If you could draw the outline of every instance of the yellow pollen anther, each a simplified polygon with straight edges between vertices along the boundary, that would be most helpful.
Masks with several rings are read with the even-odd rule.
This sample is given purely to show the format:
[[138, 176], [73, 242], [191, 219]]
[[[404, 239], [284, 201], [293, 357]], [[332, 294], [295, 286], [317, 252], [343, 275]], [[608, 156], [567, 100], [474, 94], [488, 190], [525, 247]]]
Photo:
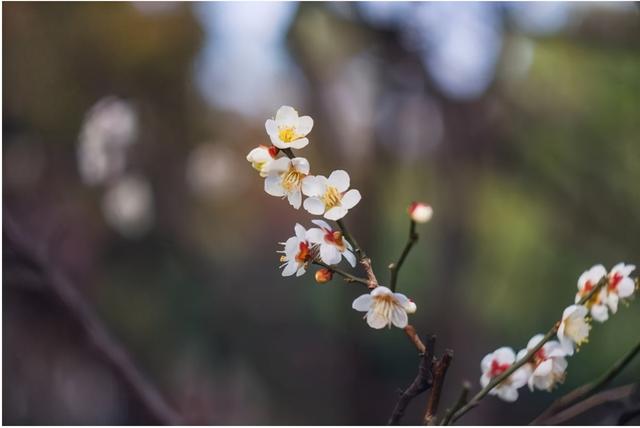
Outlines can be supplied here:
[[297, 139], [299, 137], [296, 133], [294, 128], [289, 127], [287, 128], [283, 128], [279, 130], [279, 136], [280, 140], [286, 143], [290, 143]]
[[296, 170], [292, 166], [290, 168], [282, 177], [282, 187], [288, 192], [299, 187], [300, 187], [302, 179], [306, 175]]
[[328, 186], [323, 196], [323, 202], [327, 210], [331, 209], [340, 203], [342, 197], [340, 193], [336, 188], [332, 186]]

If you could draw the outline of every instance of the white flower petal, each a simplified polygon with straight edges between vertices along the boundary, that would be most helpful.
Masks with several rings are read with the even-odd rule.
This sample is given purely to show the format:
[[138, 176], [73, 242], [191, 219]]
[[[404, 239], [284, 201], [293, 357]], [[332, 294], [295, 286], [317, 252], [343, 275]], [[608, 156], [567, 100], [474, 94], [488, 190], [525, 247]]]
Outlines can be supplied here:
[[347, 172], [343, 170], [335, 170], [329, 175], [328, 180], [329, 184], [334, 187], [340, 192], [345, 192], [349, 188], [350, 184], [350, 178]]
[[593, 305], [591, 309], [591, 314], [594, 320], [598, 321], [599, 322], [603, 322], [607, 321], [609, 317], [608, 314], [608, 307], [602, 304], [597, 304], [599, 305]]
[[325, 218], [336, 221], [342, 218], [347, 214], [348, 210], [345, 208], [340, 206], [336, 206], [327, 211], [324, 215]]
[[369, 311], [366, 317], [366, 320], [369, 326], [375, 329], [381, 329], [388, 325], [389, 321], [385, 317], [378, 313], [373, 311]]
[[277, 110], [275, 121], [278, 127], [292, 127], [296, 125], [298, 120], [298, 114], [296, 110], [292, 107], [288, 106], [282, 106]]
[[488, 353], [481, 361], [481, 371], [483, 372], [487, 372], [490, 370], [492, 361], [493, 361], [493, 353]]
[[546, 359], [546, 360], [539, 364], [536, 368], [533, 373], [534, 376], [546, 376], [552, 373], [553, 363], [552, 359]]
[[301, 241], [305, 241], [306, 237], [306, 230], [303, 226], [298, 223], [296, 223], [294, 227], [295, 234], [298, 240]]
[[354, 300], [351, 307], [357, 311], [364, 312], [370, 311], [369, 310], [373, 302], [373, 297], [369, 294], [363, 294]]
[[324, 213], [325, 207], [324, 203], [319, 199], [315, 197], [312, 197], [305, 199], [303, 205], [306, 211], [307, 211], [311, 214], [316, 215], [320, 215]]
[[406, 311], [401, 307], [395, 307], [391, 314], [391, 321], [393, 325], [399, 328], [403, 328], [407, 326], [408, 322], [408, 317]]
[[389, 288], [382, 286], [378, 286], [372, 290], [370, 294], [374, 297], [393, 294], [393, 293]]
[[361, 195], [359, 191], [355, 189], [351, 189], [344, 194], [341, 200], [341, 204], [344, 208], [349, 209], [353, 208], [361, 199]]
[[285, 192], [281, 184], [281, 180], [279, 176], [275, 175], [270, 175], [265, 178], [264, 183], [264, 189], [267, 194], [278, 197], [281, 197], [285, 195]]
[[306, 271], [305, 267], [304, 266], [300, 266], [302, 267], [299, 267], [296, 273], [296, 277], [299, 277], [303, 275]]
[[294, 149], [301, 149], [305, 147], [309, 144], [309, 140], [306, 138], [300, 138], [288, 143], [288, 147]]
[[410, 302], [410, 299], [403, 294], [401, 293], [394, 293], [394, 297], [397, 302], [399, 305], [404, 307], [406, 305]]
[[491, 379], [487, 374], [483, 374], [480, 379], [480, 383], [483, 388], [487, 386], [491, 380]]
[[283, 157], [276, 159], [271, 162], [267, 170], [268, 173], [281, 173], [288, 170], [291, 163], [290, 159], [286, 157]]
[[497, 393], [499, 398], [500, 398], [505, 401], [510, 402], [514, 402], [517, 400], [518, 396], [518, 392], [516, 388], [511, 387], [507, 385], [495, 389], [500, 389]]
[[285, 277], [293, 275], [297, 270], [297, 263], [294, 261], [289, 261], [285, 266], [285, 267], [282, 273], [282, 276], [286, 276]]
[[308, 230], [307, 231], [307, 240], [312, 243], [316, 244], [323, 243], [324, 241], [324, 236], [325, 234], [323, 230], [319, 228], [312, 228]]
[[316, 225], [323, 229], [330, 231], [332, 230], [331, 226], [326, 222], [323, 220], [319, 219], [315, 219], [311, 221], [311, 222]]
[[288, 200], [291, 206], [295, 209], [299, 209], [302, 203], [302, 194], [300, 190], [294, 190], [288, 194]]
[[292, 159], [291, 158], [291, 163], [295, 169], [295, 170], [304, 174], [308, 174], [310, 170], [310, 165], [307, 159], [302, 157], [297, 157]]
[[515, 353], [513, 349], [509, 347], [502, 347], [494, 351], [494, 357], [498, 362], [498, 363], [502, 364], [506, 363], [511, 364], [515, 361]]
[[527, 345], [527, 349], [533, 349], [544, 337], [544, 335], [542, 334], [537, 334], [531, 338]]
[[629, 277], [625, 277], [618, 283], [617, 288], [617, 293], [620, 298], [625, 298], [630, 297], [634, 293], [635, 289], [635, 284], [633, 280]]
[[350, 251], [349, 250], [345, 250], [342, 254], [349, 264], [353, 267], [355, 267], [356, 263], [356, 258], [354, 254]]
[[312, 129], [314, 124], [313, 119], [309, 116], [302, 116], [298, 118], [298, 120], [296, 128], [296, 133], [299, 135], [306, 136]]
[[614, 293], [610, 293], [608, 296], [607, 300], [607, 304], [612, 313], [614, 314], [616, 313], [618, 308], [619, 298], [618, 294]]
[[326, 189], [326, 178], [321, 176], [306, 176], [302, 181], [302, 189], [303, 193], [307, 196], [316, 197], [323, 195]]
[[265, 123], [265, 128], [268, 135], [277, 135], [278, 131], [276, 123], [273, 119], [267, 119]]
[[325, 244], [320, 246], [320, 255], [323, 262], [329, 265], [333, 265], [338, 264], [341, 260], [341, 254], [337, 248], [333, 245], [329, 244]]

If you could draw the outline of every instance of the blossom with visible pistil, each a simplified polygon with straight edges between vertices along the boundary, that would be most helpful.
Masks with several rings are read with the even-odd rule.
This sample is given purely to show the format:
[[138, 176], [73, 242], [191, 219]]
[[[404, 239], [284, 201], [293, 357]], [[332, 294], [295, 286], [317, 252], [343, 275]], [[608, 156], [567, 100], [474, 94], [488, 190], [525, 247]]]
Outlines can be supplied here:
[[585, 306], [579, 305], [571, 305], [565, 309], [558, 329], [557, 336], [562, 347], [566, 354], [570, 356], [574, 354], [574, 347], [578, 347], [582, 344], [587, 342], [589, 333], [591, 326], [586, 318], [589, 311]]
[[632, 265], [625, 265], [624, 263], [620, 263], [613, 267], [608, 277], [608, 283], [606, 287], [607, 295], [607, 303], [612, 313], [616, 314], [617, 311], [619, 300], [630, 297], [635, 292], [635, 283], [629, 276], [636, 266]]
[[339, 220], [347, 214], [348, 210], [352, 208], [360, 201], [361, 197], [360, 192], [354, 189], [348, 190], [350, 185], [350, 178], [347, 172], [342, 170], [337, 170], [332, 172], [328, 178], [321, 176], [309, 176], [304, 179], [302, 185], [302, 190], [305, 195], [309, 196], [304, 203], [304, 208], [310, 213], [316, 215], [321, 215], [330, 220]]
[[[516, 355], [512, 348], [508, 347], [502, 347], [491, 353], [485, 356], [481, 362], [481, 367], [482, 375], [479, 381], [484, 389], [491, 381], [494, 378], [509, 370], [516, 360]], [[504, 401], [512, 402], [517, 400], [518, 396], [518, 389], [526, 384], [531, 372], [529, 365], [524, 365], [518, 369], [495, 387], [489, 391], [489, 394], [496, 395]]]
[[283, 254], [280, 259], [284, 268], [281, 276], [292, 276], [295, 272], [296, 276], [300, 276], [304, 274], [308, 263], [311, 259], [310, 249], [311, 245], [307, 239], [307, 232], [304, 227], [297, 223], [294, 228], [295, 232], [295, 236], [291, 237], [285, 242], [280, 244], [284, 245], [284, 250], [278, 252]]
[[429, 221], [432, 217], [433, 211], [432, 207], [424, 203], [420, 202], [412, 202], [408, 209], [409, 217], [410, 215], [411, 220], [417, 223], [425, 223]]
[[[542, 390], [550, 391], [559, 383], [564, 381], [567, 365], [566, 354], [562, 347], [558, 341], [547, 341], [539, 350], [535, 352], [529, 364], [531, 369], [531, 374], [528, 380], [529, 389], [532, 391], [536, 388]], [[527, 348], [520, 351], [517, 356], [517, 360], [521, 360], [528, 352], [536, 347], [545, 336], [541, 334], [538, 334], [531, 338], [527, 345]]]
[[268, 165], [267, 174], [264, 185], [265, 192], [273, 196], [282, 197], [286, 196], [289, 202], [295, 209], [299, 209], [302, 203], [302, 194], [301, 192], [303, 179], [309, 174], [310, 167], [309, 163], [305, 158], [299, 157], [291, 159], [283, 157], [273, 161]]
[[[575, 303], [577, 303], [591, 292], [597, 285], [601, 279], [607, 275], [606, 269], [601, 265], [595, 265], [580, 276], [577, 283], [578, 291], [575, 297]], [[603, 322], [608, 319], [608, 309], [606, 305], [607, 301], [607, 289], [603, 287], [588, 300], [584, 304], [590, 311], [591, 315], [596, 321]]]
[[261, 177], [266, 177], [268, 174], [268, 169], [271, 163], [275, 158], [278, 152], [277, 148], [273, 146], [269, 147], [262, 145], [255, 148], [250, 151], [246, 158], [252, 165], [251, 166], [259, 172]]
[[275, 119], [268, 119], [265, 123], [265, 127], [273, 145], [281, 149], [300, 149], [306, 146], [310, 141], [305, 137], [311, 130], [313, 126], [313, 119], [309, 116], [305, 116], [299, 117], [297, 111], [293, 108], [289, 106], [283, 106], [278, 109]]
[[307, 231], [308, 235], [309, 241], [315, 245], [319, 246], [319, 252], [322, 262], [328, 265], [333, 265], [338, 264], [343, 256], [353, 268], [356, 264], [356, 258], [352, 251], [352, 246], [343, 236], [342, 231], [333, 230], [324, 220], [313, 220], [311, 221], [320, 228], [312, 228]]
[[388, 287], [378, 286], [368, 294], [361, 295], [353, 301], [352, 308], [361, 312], [366, 312], [365, 318], [369, 326], [375, 329], [381, 329], [385, 327], [393, 325], [399, 328], [403, 328], [407, 326], [408, 322], [406, 307], [410, 300], [404, 295], [400, 293], [393, 293]]

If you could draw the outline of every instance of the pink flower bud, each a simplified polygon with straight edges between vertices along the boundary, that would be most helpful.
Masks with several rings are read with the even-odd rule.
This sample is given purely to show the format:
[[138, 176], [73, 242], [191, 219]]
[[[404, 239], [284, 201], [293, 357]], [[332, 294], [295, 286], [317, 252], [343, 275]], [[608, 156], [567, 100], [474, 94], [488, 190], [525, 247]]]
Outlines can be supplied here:
[[431, 218], [433, 214], [433, 210], [430, 205], [420, 202], [413, 202], [409, 207], [408, 212], [411, 220], [417, 223], [424, 223], [428, 222]]

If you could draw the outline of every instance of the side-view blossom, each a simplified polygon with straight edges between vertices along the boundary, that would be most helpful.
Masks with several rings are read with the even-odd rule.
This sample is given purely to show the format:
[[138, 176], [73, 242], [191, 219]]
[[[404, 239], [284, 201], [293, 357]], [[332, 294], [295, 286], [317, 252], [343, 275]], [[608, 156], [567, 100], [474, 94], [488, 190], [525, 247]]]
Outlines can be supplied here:
[[360, 312], [366, 312], [365, 318], [369, 326], [375, 329], [381, 329], [387, 326], [391, 327], [392, 323], [395, 327], [402, 328], [406, 327], [408, 323], [408, 318], [406, 308], [410, 301], [406, 296], [400, 293], [394, 293], [389, 288], [382, 286], [378, 286], [368, 294], [361, 295], [353, 301], [352, 308]]
[[250, 151], [246, 158], [252, 165], [252, 167], [259, 172], [261, 177], [265, 177], [268, 175], [268, 171], [270, 164], [275, 158], [277, 154], [278, 150], [275, 146], [268, 147], [263, 145], [258, 146]]
[[[502, 347], [491, 353], [485, 356], [481, 361], [481, 367], [482, 375], [479, 381], [484, 389], [493, 379], [506, 371], [513, 365], [516, 360], [516, 355], [513, 349], [509, 347]], [[516, 401], [518, 397], [518, 389], [524, 386], [527, 382], [531, 372], [531, 366], [525, 365], [518, 369], [489, 392], [489, 394], [498, 396], [502, 400], [510, 402]]]
[[296, 276], [300, 276], [304, 274], [308, 263], [311, 259], [310, 247], [311, 245], [307, 239], [307, 232], [305, 228], [299, 224], [296, 224], [294, 228], [295, 232], [295, 236], [291, 237], [285, 242], [280, 244], [284, 245], [284, 250], [278, 252], [283, 254], [280, 259], [281, 263], [284, 263], [279, 267], [283, 267], [282, 276], [292, 276], [295, 272]]
[[558, 331], [557, 336], [562, 347], [566, 354], [570, 356], [574, 354], [574, 348], [578, 347], [582, 344], [587, 342], [591, 326], [586, 318], [589, 311], [585, 306], [579, 305], [571, 305], [564, 310]]
[[[579, 278], [577, 283], [578, 291], [575, 297], [575, 303], [578, 303], [581, 299], [589, 294], [597, 285], [601, 279], [607, 275], [607, 270], [600, 264], [594, 266], [582, 274]], [[585, 304], [591, 315], [596, 321], [603, 322], [608, 319], [607, 295], [607, 291], [604, 287], [589, 299]]]
[[302, 185], [302, 190], [305, 195], [309, 196], [304, 203], [304, 208], [310, 213], [314, 215], [321, 215], [330, 220], [339, 220], [347, 214], [348, 210], [352, 208], [360, 201], [361, 197], [360, 192], [354, 189], [348, 190], [350, 186], [350, 178], [347, 172], [342, 170], [337, 170], [332, 172], [328, 178], [321, 176], [309, 176], [304, 179]]
[[300, 149], [308, 145], [309, 141], [306, 136], [311, 130], [313, 126], [313, 119], [309, 116], [303, 116], [299, 117], [298, 112], [293, 108], [289, 106], [283, 106], [278, 109], [275, 119], [268, 119], [265, 123], [265, 127], [273, 145], [278, 148], [283, 149]]
[[421, 202], [412, 202], [408, 209], [409, 217], [410, 215], [411, 220], [417, 223], [426, 223], [432, 218], [433, 214], [433, 210], [431, 206]]
[[[549, 341], [542, 346], [533, 356], [529, 364], [531, 369], [531, 374], [528, 380], [528, 385], [531, 392], [535, 389], [550, 391], [558, 384], [564, 381], [567, 365], [566, 354], [562, 347], [558, 341]], [[538, 345], [544, 338], [544, 334], [538, 334], [531, 338], [527, 345], [526, 349], [521, 350], [517, 356], [517, 360], [521, 360], [527, 353]]]
[[319, 252], [321, 260], [328, 265], [333, 265], [338, 264], [343, 256], [353, 268], [356, 264], [356, 258], [352, 251], [352, 246], [343, 236], [342, 232], [337, 230], [333, 230], [329, 224], [322, 220], [313, 220], [311, 221], [320, 228], [313, 228], [308, 230], [308, 237], [310, 242], [315, 245], [319, 246]]
[[627, 298], [632, 296], [635, 290], [635, 283], [629, 276], [635, 269], [635, 265], [626, 265], [623, 263], [619, 263], [613, 267], [609, 275], [609, 281], [606, 288], [607, 294], [607, 304], [612, 313], [616, 313], [617, 311], [619, 300]]
[[287, 197], [289, 202], [295, 209], [299, 209], [302, 203], [302, 194], [301, 192], [303, 179], [309, 174], [310, 167], [309, 163], [305, 158], [299, 157], [291, 159], [283, 157], [270, 162], [266, 172], [267, 174], [264, 185], [265, 192], [273, 196], [282, 197]]

